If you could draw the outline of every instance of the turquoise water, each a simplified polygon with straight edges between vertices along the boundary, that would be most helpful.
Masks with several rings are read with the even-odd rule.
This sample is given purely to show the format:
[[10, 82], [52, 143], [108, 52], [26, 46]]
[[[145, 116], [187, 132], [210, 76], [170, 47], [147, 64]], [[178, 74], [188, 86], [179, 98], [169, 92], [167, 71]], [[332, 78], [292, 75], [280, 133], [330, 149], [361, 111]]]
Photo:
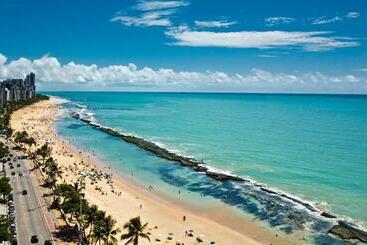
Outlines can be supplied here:
[[[188, 155], [203, 160], [212, 167], [246, 177], [313, 202], [316, 206], [363, 224], [367, 224], [367, 96], [325, 95], [279, 95], [257, 94], [206, 94], [184, 93], [150, 93], [56, 92], [51, 94], [69, 100], [65, 107], [78, 111], [102, 125], [145, 138], [180, 154]], [[96, 130], [66, 115], [58, 124], [59, 133], [87, 149], [98, 152], [103, 158], [117, 169], [136, 178], [140, 181], [158, 186], [173, 194], [179, 186], [187, 189], [198, 198], [191, 198], [200, 205], [205, 186], [218, 185], [206, 177], [159, 158]], [[204, 196], [213, 201], [221, 201], [220, 195], [207, 192]], [[242, 205], [237, 200], [228, 202], [236, 206]], [[251, 212], [251, 205], [247, 205], [244, 211]]]

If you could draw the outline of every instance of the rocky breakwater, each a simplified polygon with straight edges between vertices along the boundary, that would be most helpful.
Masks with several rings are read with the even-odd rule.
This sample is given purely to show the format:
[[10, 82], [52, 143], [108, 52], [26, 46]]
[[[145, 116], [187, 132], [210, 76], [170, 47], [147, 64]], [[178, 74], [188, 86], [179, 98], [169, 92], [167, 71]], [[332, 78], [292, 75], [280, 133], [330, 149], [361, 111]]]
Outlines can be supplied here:
[[205, 173], [208, 176], [216, 180], [223, 181], [229, 180], [236, 181], [246, 181], [242, 178], [231, 174], [209, 171], [204, 162], [200, 161], [196, 159], [185, 156], [179, 155], [159, 146], [154, 143], [141, 138], [129, 135], [123, 134], [117, 131], [110, 128], [104, 127], [97, 124], [88, 119], [82, 118], [77, 115], [73, 115], [74, 118], [77, 118], [93, 127], [98, 129], [112, 136], [120, 138], [126, 142], [133, 144], [140, 148], [150, 152], [159, 157], [172, 161], [179, 162], [182, 166], [189, 167], [196, 171]]

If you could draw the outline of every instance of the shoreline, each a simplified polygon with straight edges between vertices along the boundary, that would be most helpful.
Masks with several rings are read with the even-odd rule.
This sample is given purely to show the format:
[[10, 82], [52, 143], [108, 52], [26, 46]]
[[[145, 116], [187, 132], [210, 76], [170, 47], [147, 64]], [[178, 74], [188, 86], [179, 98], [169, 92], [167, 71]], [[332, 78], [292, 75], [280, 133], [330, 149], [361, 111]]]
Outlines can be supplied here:
[[[91, 184], [87, 183], [85, 192], [87, 198], [91, 203], [96, 204], [116, 219], [120, 228], [130, 218], [140, 215], [144, 221], [149, 223], [149, 227], [157, 225], [157, 230], [151, 229], [152, 241], [159, 234], [163, 235], [161, 240], [165, 240], [165, 235], [170, 232], [174, 232], [174, 240], [180, 240], [186, 243], [194, 242], [194, 238], [188, 238], [184, 236], [185, 230], [192, 229], [198, 232], [194, 235], [204, 234], [206, 242], [213, 240], [220, 244], [267, 244], [271, 243], [282, 244], [296, 243], [287, 237], [277, 236], [268, 228], [262, 227], [258, 222], [252, 221], [250, 216], [247, 221], [244, 217], [238, 217], [225, 205], [213, 208], [224, 210], [223, 214], [230, 214], [229, 218], [223, 215], [213, 218], [214, 212], [202, 213], [173, 200], [173, 199], [155, 192], [148, 191], [143, 184], [131, 180], [114, 172], [113, 178], [113, 188], [106, 183], [97, 183], [108, 194], [102, 195], [100, 191], [95, 190]], [[78, 150], [78, 148], [56, 134], [54, 124], [60, 114], [59, 102], [53, 98], [49, 100], [40, 102], [15, 112], [12, 117], [11, 123], [16, 132], [25, 129], [41, 144], [48, 140], [54, 149], [52, 154], [58, 161], [64, 169], [63, 179], [70, 184], [78, 178], [78, 173], [89, 174], [92, 169], [98, 169], [102, 166], [109, 168], [108, 163], [101, 163], [93, 153]], [[121, 197], [110, 193], [112, 188], [115, 192], [122, 192]], [[189, 220], [182, 221], [183, 215], [187, 216]], [[130, 214], [121, 214], [121, 210], [126, 211]], [[140, 211], [139, 205], [144, 206]], [[77, 165], [73, 163], [83, 162]]]

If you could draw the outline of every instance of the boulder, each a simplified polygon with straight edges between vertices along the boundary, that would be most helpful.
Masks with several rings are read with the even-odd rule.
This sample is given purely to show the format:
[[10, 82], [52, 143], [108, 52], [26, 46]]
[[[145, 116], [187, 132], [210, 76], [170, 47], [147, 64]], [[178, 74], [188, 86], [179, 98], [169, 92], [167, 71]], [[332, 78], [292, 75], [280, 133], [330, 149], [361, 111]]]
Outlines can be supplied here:
[[337, 236], [345, 240], [349, 240], [354, 239], [358, 240], [362, 242], [367, 242], [367, 232], [360, 229], [354, 226], [354, 225], [344, 221], [338, 221], [339, 224], [332, 227], [328, 232], [329, 233]]
[[334, 215], [327, 212], [323, 212], [322, 211], [321, 216], [328, 218], [336, 218], [338, 217]]

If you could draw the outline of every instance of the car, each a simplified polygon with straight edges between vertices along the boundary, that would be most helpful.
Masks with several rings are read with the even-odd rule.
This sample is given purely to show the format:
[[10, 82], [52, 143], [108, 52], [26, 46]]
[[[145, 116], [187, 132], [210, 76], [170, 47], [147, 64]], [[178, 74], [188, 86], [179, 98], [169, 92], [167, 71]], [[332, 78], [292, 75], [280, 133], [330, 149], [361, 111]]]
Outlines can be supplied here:
[[20, 172], [19, 175], [21, 178], [23, 175], [23, 173]]
[[17, 167], [20, 167], [20, 164], [17, 164]]
[[52, 241], [50, 240], [45, 240], [44, 245], [52, 245]]
[[13, 245], [17, 245], [18, 243], [16, 239], [14, 239], [11, 244]]
[[10, 152], [9, 157], [13, 157], [13, 154], [11, 153]]
[[14, 166], [12, 165], [10, 165], [10, 169], [14, 169]]
[[23, 190], [22, 193], [22, 195], [27, 195], [27, 190]]
[[8, 156], [7, 161], [11, 161], [11, 158], [9, 157]]
[[11, 201], [13, 201], [13, 194], [11, 192], [8, 196], [8, 200]]
[[15, 174], [15, 172], [11, 172], [11, 175], [14, 176]]
[[39, 240], [37, 235], [34, 235], [32, 236], [30, 241], [32, 242], [30, 243], [38, 243]]

